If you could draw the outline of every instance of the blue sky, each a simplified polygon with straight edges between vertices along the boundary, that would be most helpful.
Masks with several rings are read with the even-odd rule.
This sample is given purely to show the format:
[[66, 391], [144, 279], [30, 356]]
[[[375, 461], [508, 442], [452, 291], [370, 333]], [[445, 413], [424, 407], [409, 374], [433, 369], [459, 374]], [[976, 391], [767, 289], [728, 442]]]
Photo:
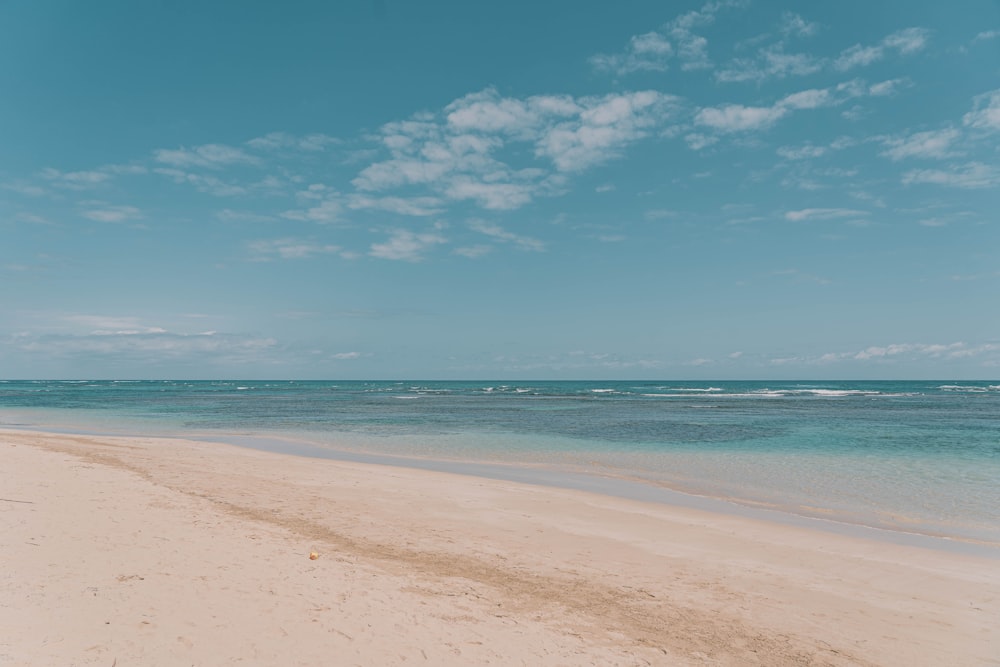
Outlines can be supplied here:
[[27, 378], [970, 378], [1000, 378], [1000, 3], [981, 2], [508, 2], [502, 3], [365, 1], [323, 2], [13, 2], [0, 11], [0, 376]]

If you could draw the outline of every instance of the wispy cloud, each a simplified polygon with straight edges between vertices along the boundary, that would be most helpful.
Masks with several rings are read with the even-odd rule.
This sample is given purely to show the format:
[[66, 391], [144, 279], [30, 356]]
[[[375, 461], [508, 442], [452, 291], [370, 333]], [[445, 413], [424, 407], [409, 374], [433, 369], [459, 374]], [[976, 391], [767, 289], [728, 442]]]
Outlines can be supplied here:
[[[709, 1], [699, 9], [678, 16], [658, 30], [631, 37], [623, 51], [612, 54], [598, 54], [590, 58], [590, 63], [596, 70], [621, 75], [639, 71], [665, 71], [674, 59], [679, 61], [683, 70], [709, 69], [712, 65], [707, 52], [708, 42], [706, 38], [696, 33], [696, 30], [711, 25], [720, 11], [730, 7], [741, 6], [743, 1]], [[808, 29], [804, 20], [798, 27], [802, 29]], [[796, 19], [790, 18], [792, 25]]]
[[939, 130], [913, 133], [905, 137], [886, 138], [883, 143], [888, 147], [882, 154], [896, 161], [907, 158], [943, 158], [952, 157], [958, 153], [952, 148], [962, 134], [952, 127]]
[[352, 209], [369, 209], [385, 211], [408, 216], [430, 216], [440, 214], [444, 209], [442, 200], [437, 197], [413, 197], [409, 198], [392, 196], [384, 197], [374, 197], [358, 194], [347, 197], [348, 207]]
[[116, 364], [124, 362], [158, 365], [164, 362], [247, 363], [260, 363], [264, 354], [277, 348], [277, 339], [213, 332], [191, 333], [176, 333], [156, 328], [144, 330], [99, 331], [88, 334], [72, 335], [48, 334], [44, 335], [22, 334], [9, 343], [21, 353], [51, 359], [75, 358], [93, 360], [95, 357]]
[[805, 160], [820, 157], [828, 152], [828, 147], [808, 144], [803, 146], [795, 147], [787, 146], [779, 147], [776, 151], [779, 156], [789, 160]]
[[314, 241], [291, 238], [268, 240], [258, 240], [249, 242], [248, 247], [256, 261], [269, 261], [274, 258], [283, 259], [305, 259], [319, 255], [342, 254], [342, 247], [335, 245], [318, 243]]
[[61, 186], [72, 189], [81, 190], [87, 189], [107, 181], [111, 178], [111, 174], [100, 171], [86, 171], [64, 172], [51, 168], [47, 168], [42, 171], [40, 175], [45, 179]]
[[260, 160], [241, 149], [221, 144], [206, 144], [195, 148], [163, 149], [156, 150], [153, 155], [156, 162], [180, 169], [198, 167], [216, 169], [235, 164], [258, 164]]
[[952, 167], [948, 169], [936, 169], [914, 170], [905, 173], [902, 180], [903, 184], [927, 183], [969, 189], [975, 189], [995, 187], [1000, 185], [1000, 167], [975, 161]]
[[544, 242], [534, 238], [513, 233], [502, 228], [501, 226], [481, 220], [470, 220], [468, 226], [473, 230], [502, 242], [506, 242], [511, 243], [524, 250], [535, 251], [545, 251], [545, 246]]
[[371, 244], [370, 255], [377, 258], [392, 260], [401, 260], [414, 262], [422, 260], [427, 250], [436, 245], [447, 243], [447, 239], [437, 233], [430, 232], [426, 233], [418, 233], [403, 229], [391, 230], [390, 237], [386, 242]]
[[876, 45], [864, 46], [857, 44], [843, 51], [833, 62], [834, 68], [840, 71], [846, 71], [853, 68], [866, 66], [883, 59], [889, 52], [894, 51], [901, 55], [909, 55], [925, 48], [931, 32], [924, 28], [912, 27], [889, 34]]
[[312, 184], [304, 190], [297, 193], [296, 198], [305, 205], [300, 208], [287, 210], [280, 214], [283, 218], [292, 220], [316, 222], [321, 223], [332, 223], [340, 221], [343, 215], [344, 205], [342, 196], [338, 191], [323, 184]]
[[863, 217], [868, 215], [868, 212], [862, 210], [843, 208], [809, 208], [805, 209], [788, 211], [784, 214], [785, 219], [793, 222], [812, 220], [822, 220], [837, 219], [851, 217]]
[[295, 136], [285, 132], [273, 132], [266, 135], [249, 140], [246, 145], [254, 149], [264, 151], [270, 151], [282, 149], [290, 149], [311, 152], [317, 152], [325, 150], [328, 146], [342, 143], [338, 139], [321, 133], [317, 133], [304, 136]]
[[102, 202], [83, 202], [90, 207], [82, 212], [83, 217], [94, 221], [108, 223], [117, 223], [140, 219], [144, 217], [141, 211], [136, 207], [124, 205], [107, 205]]
[[623, 52], [615, 54], [599, 54], [590, 58], [591, 65], [599, 71], [610, 72], [620, 75], [638, 71], [665, 71], [668, 67], [668, 62], [674, 54], [674, 47], [664, 34], [656, 32], [649, 32], [644, 34], [631, 37], [628, 44]]
[[975, 97], [973, 110], [963, 116], [964, 125], [976, 129], [996, 131], [1000, 131], [1000, 88]]
[[819, 28], [818, 24], [806, 20], [796, 13], [785, 11], [782, 16], [779, 31], [786, 36], [805, 37], [815, 35]]
[[200, 192], [221, 197], [229, 197], [243, 195], [248, 192], [247, 187], [231, 182], [226, 182], [215, 176], [195, 173], [173, 168], [154, 168], [153, 172], [169, 178], [178, 184], [187, 184], [192, 186]]
[[786, 53], [782, 42], [761, 48], [754, 58], [738, 58], [732, 61], [724, 68], [716, 72], [715, 77], [717, 81], [725, 83], [754, 81], [758, 82], [773, 78], [783, 78], [791, 76], [803, 76], [820, 71], [824, 66], [824, 61], [811, 55], [802, 53]]

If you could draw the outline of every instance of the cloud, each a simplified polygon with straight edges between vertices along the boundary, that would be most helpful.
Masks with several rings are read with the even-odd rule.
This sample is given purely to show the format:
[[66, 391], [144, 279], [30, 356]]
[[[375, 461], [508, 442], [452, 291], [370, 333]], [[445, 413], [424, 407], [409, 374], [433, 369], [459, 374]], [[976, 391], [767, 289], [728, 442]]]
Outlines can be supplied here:
[[888, 148], [880, 154], [896, 161], [907, 158], [944, 158], [956, 155], [951, 149], [954, 142], [959, 139], [961, 135], [959, 131], [953, 128], [946, 128], [941, 130], [929, 131], [915, 133], [903, 138], [888, 138], [883, 141]]
[[172, 168], [154, 168], [154, 173], [169, 177], [176, 183], [192, 185], [198, 191], [216, 196], [225, 197], [243, 195], [247, 193], [247, 188], [234, 183], [226, 182], [214, 176], [194, 173]]
[[809, 89], [789, 94], [779, 100], [770, 106], [747, 106], [739, 104], [728, 104], [716, 107], [701, 108], [694, 116], [695, 124], [709, 127], [721, 133], [730, 133], [766, 130], [793, 111], [814, 109], [839, 105], [852, 98], [868, 94], [868, 89], [861, 80], [853, 80], [839, 84], [833, 88]]
[[[437, 197], [453, 201], [471, 200], [483, 208], [498, 210], [519, 208], [539, 195], [559, 192], [565, 183], [564, 173], [578, 172], [619, 157], [628, 145], [649, 135], [655, 126], [666, 121], [675, 98], [653, 91], [630, 92], [578, 98], [548, 95], [519, 98], [502, 97], [492, 88], [458, 98], [438, 113], [420, 113], [408, 120], [385, 124], [377, 137], [389, 154], [388, 158], [365, 167], [351, 183], [364, 194], [413, 185], [426, 188]], [[504, 153], [536, 158], [516, 166], [499, 159]]]
[[245, 144], [257, 150], [268, 150], [291, 149], [312, 152], [324, 151], [329, 145], [340, 143], [340, 140], [325, 134], [317, 133], [299, 137], [283, 132], [273, 132], [263, 136], [249, 140]]
[[509, 242], [524, 250], [533, 251], [545, 251], [545, 246], [544, 242], [534, 238], [518, 235], [507, 231], [500, 226], [481, 220], [470, 220], [468, 226], [473, 230], [503, 242]]
[[346, 352], [336, 353], [332, 355], [332, 358], [339, 360], [348, 360], [357, 359], [363, 356], [361, 353], [354, 351], [350, 352]]
[[50, 359], [61, 358], [101, 359], [103, 364], [127, 362], [156, 365], [166, 361], [174, 362], [235, 363], [260, 363], [263, 354], [278, 347], [274, 338], [260, 338], [241, 335], [210, 332], [188, 334], [171, 332], [161, 329], [151, 328], [144, 331], [101, 331], [83, 335], [38, 335], [28, 334], [17, 337], [12, 344], [21, 353]]
[[880, 359], [902, 355], [915, 355], [936, 357], [947, 356], [954, 358], [958, 356], [970, 356], [971, 350], [962, 342], [947, 344], [922, 344], [916, 343], [894, 344], [886, 346], [872, 346], [852, 354], [848, 353], [851, 359], [859, 360]]
[[258, 261], [269, 261], [276, 257], [280, 259], [303, 259], [312, 257], [317, 255], [342, 254], [342, 249], [336, 245], [315, 243], [314, 241], [291, 238], [282, 238], [282, 239], [250, 241], [247, 246], [256, 257]]
[[99, 207], [86, 210], [81, 214], [86, 218], [97, 222], [114, 223], [125, 222], [125, 221], [141, 219], [143, 216], [140, 210], [136, 207], [123, 205], [115, 206], [103, 205], [99, 202], [93, 202], [92, 205], [96, 204]]
[[685, 141], [692, 150], [699, 150], [711, 146], [719, 141], [718, 137], [696, 133], [691, 133], [684, 136]]
[[780, 30], [783, 34], [791, 36], [802, 37], [810, 36], [816, 33], [818, 29], [818, 24], [807, 21], [797, 14], [787, 11], [783, 13]]
[[343, 213], [343, 202], [340, 193], [322, 184], [311, 184], [306, 190], [298, 192], [296, 196], [300, 201], [307, 202], [307, 206], [303, 208], [287, 210], [279, 215], [284, 218], [293, 220], [326, 223], [338, 222], [341, 218]]
[[771, 126], [787, 113], [787, 108], [777, 105], [769, 107], [755, 107], [736, 104], [730, 104], [719, 107], [702, 108], [695, 116], [695, 122], [700, 125], [704, 125], [721, 132], [736, 132], [765, 129]]
[[948, 170], [933, 169], [923, 170], [912, 170], [903, 176], [902, 182], [907, 185], [917, 183], [924, 183], [942, 185], [967, 189], [973, 189], [988, 188], [1000, 186], [1000, 167], [979, 162], [969, 162], [960, 166], [955, 166]]
[[391, 260], [402, 260], [414, 262], [422, 260], [424, 252], [435, 245], [447, 243], [447, 239], [435, 233], [416, 233], [402, 229], [396, 229], [391, 232], [389, 240], [384, 243], [372, 244], [369, 254], [374, 257]]
[[455, 248], [454, 253], [468, 258], [473, 259], [492, 252], [493, 246], [482, 244], [477, 244], [477, 245]]
[[974, 109], [963, 117], [964, 125], [976, 129], [1000, 131], [1000, 88], [974, 97]]
[[923, 49], [926, 45], [930, 31], [924, 28], [912, 27], [887, 35], [879, 44], [872, 46], [864, 46], [857, 44], [845, 50], [834, 60], [833, 65], [836, 70], [843, 71], [869, 65], [884, 58], [889, 50], [894, 50], [901, 55], [908, 55]]
[[908, 79], [898, 78], [872, 84], [869, 88], [869, 95], [877, 97], [884, 96], [890, 96], [896, 93], [897, 90], [908, 83]]
[[59, 187], [76, 190], [85, 190], [104, 183], [111, 179], [112, 174], [106, 171], [96, 170], [68, 172], [64, 172], [51, 168], [46, 168], [41, 171], [41, 177]]
[[259, 164], [259, 159], [237, 148], [220, 144], [207, 144], [189, 149], [185, 148], [175, 149], [159, 149], [154, 152], [154, 161], [181, 169], [185, 168], [198, 167], [217, 169], [236, 164]]
[[623, 52], [618, 54], [598, 54], [590, 58], [591, 65], [598, 71], [609, 72], [622, 75], [637, 71], [665, 71], [668, 67], [668, 62], [674, 54], [674, 48], [664, 35], [656, 32], [651, 32], [641, 35], [633, 36]]
[[990, 30], [978, 33], [973, 40], [973, 42], [976, 42], [993, 39], [1000, 37], [1000, 30]]
[[680, 60], [682, 70], [709, 69], [712, 65], [707, 53], [708, 39], [695, 33], [695, 29], [711, 25], [720, 11], [729, 7], [743, 6], [744, 2], [731, 0], [707, 2], [699, 9], [678, 16], [660, 29], [631, 37], [622, 52], [611, 54], [597, 54], [588, 60], [597, 71], [623, 75], [640, 71], [666, 71], [674, 58]]
[[348, 207], [352, 209], [369, 209], [385, 211], [408, 216], [430, 216], [439, 214], [444, 210], [442, 199], [435, 197], [414, 197], [410, 198], [389, 196], [390, 197], [376, 197], [357, 194], [348, 197]]
[[784, 214], [785, 219], [791, 221], [822, 220], [835, 219], [849, 217], [861, 217], [869, 215], [866, 211], [843, 208], [809, 208], [805, 209], [789, 211]]
[[475, 200], [482, 208], [494, 210], [508, 210], [518, 208], [530, 202], [538, 188], [531, 184], [505, 183], [485, 183], [468, 176], [455, 176], [443, 193], [452, 200]]
[[802, 160], [820, 157], [826, 153], [829, 149], [827, 147], [808, 144], [800, 147], [779, 147], [776, 152], [780, 156], [786, 159], [793, 160]]
[[760, 82], [770, 78], [784, 78], [790, 76], [803, 76], [822, 70], [825, 61], [806, 54], [791, 54], [785, 53], [783, 44], [779, 43], [760, 49], [755, 58], [739, 58], [734, 60], [724, 69], [715, 73], [716, 81], [727, 83], [753, 81]]
[[576, 117], [556, 124], [542, 133], [536, 144], [536, 154], [550, 157], [559, 171], [581, 171], [591, 166], [619, 157], [625, 146], [646, 135], [648, 129], [663, 121], [669, 113], [669, 107], [674, 98], [652, 91], [643, 91], [634, 93], [612, 94], [597, 98], [585, 98], [580, 101], [581, 110]]

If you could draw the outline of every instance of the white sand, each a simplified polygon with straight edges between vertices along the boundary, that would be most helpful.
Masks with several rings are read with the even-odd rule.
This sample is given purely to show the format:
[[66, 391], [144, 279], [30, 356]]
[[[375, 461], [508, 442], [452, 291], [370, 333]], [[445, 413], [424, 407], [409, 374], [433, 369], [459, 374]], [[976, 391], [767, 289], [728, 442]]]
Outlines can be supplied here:
[[13, 665], [478, 665], [1000, 665], [1000, 561], [844, 536], [804, 528], [557, 489], [408, 469], [292, 457], [221, 445], [172, 440], [70, 436], [0, 431], [0, 666]]

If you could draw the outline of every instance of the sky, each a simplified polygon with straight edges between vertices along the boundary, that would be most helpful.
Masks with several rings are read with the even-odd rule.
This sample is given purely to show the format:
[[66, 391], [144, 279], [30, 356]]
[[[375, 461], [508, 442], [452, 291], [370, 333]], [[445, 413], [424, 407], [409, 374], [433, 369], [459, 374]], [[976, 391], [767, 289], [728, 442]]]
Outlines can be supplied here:
[[0, 378], [578, 379], [998, 379], [1000, 369], [1000, 2], [991, 0], [806, 3], [751, 0], [653, 2], [373, 0], [259, 2], [8, 0], [0, 6]]

